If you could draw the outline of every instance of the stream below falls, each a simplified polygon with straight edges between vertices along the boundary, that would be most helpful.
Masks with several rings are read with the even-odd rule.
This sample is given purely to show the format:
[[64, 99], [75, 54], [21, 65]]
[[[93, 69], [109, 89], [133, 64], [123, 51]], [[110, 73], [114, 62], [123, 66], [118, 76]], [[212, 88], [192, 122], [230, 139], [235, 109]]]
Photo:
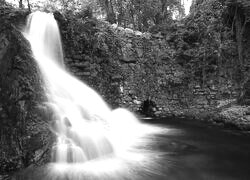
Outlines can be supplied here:
[[[22, 180], [98, 180], [111, 180], [115, 179], [122, 180], [196, 180], [250, 180], [250, 138], [249, 134], [244, 134], [240, 132], [228, 130], [222, 130], [216, 127], [188, 120], [164, 119], [153, 119], [142, 124], [161, 128], [161, 131], [149, 134], [141, 139], [141, 143], [138, 143], [131, 151], [131, 156], [115, 157], [110, 157], [104, 160], [86, 162], [81, 165], [74, 164], [58, 167], [54, 163], [38, 168], [29, 168], [17, 174], [15, 179]], [[141, 159], [134, 154], [142, 154], [148, 154], [147, 159]]]

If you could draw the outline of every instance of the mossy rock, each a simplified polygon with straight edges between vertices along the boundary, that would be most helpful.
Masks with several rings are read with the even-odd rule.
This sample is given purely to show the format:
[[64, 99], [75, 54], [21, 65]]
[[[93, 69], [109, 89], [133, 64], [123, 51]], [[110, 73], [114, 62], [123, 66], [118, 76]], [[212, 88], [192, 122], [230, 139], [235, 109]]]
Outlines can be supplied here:
[[49, 151], [50, 145], [53, 141], [53, 136], [48, 129], [49, 120], [41, 116], [41, 110], [40, 106], [45, 100], [40, 73], [34, 60], [32, 57], [29, 43], [18, 29], [20, 29], [20, 25], [26, 21], [27, 12], [15, 10], [8, 7], [6, 8], [1, 7], [0, 11], [2, 16], [0, 16], [1, 27], [0, 28], [0, 135], [1, 139], [0, 144], [0, 174], [13, 172], [29, 166], [33, 164], [43, 164], [49, 160]]

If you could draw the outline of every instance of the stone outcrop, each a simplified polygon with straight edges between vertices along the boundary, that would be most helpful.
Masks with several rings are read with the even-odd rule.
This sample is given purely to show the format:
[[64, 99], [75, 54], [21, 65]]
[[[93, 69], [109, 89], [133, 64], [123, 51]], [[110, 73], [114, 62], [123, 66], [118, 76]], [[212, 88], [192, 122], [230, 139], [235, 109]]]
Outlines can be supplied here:
[[0, 174], [5, 173], [9, 173], [29, 166], [33, 164], [40, 164], [46, 161], [49, 156], [49, 146], [52, 142], [52, 135], [48, 129], [49, 119], [42, 104], [45, 100], [44, 93], [41, 80], [39, 76], [39, 71], [32, 57], [29, 44], [20, 32], [21, 25], [25, 23], [26, 17], [28, 13], [24, 11], [17, 11], [9, 7], [0, 7], [0, 25], [0, 65], [1, 69], [0, 74]]
[[240, 98], [239, 99], [239, 103], [245, 105], [250, 105], [250, 80], [249, 80], [244, 83], [244, 84], [242, 93]]
[[[80, 79], [85, 82], [101, 94], [106, 101], [113, 107], [124, 107], [136, 112], [140, 112], [147, 115], [160, 117], [169, 116], [174, 116], [199, 119], [210, 121], [216, 124], [232, 124], [237, 121], [228, 118], [223, 111], [228, 107], [227, 112], [231, 111], [230, 106], [235, 103], [240, 94], [239, 89], [233, 85], [231, 79], [223, 78], [218, 84], [215, 80], [211, 79], [202, 84], [198, 81], [189, 77], [190, 69], [186, 69], [175, 61], [174, 55], [176, 50], [169, 41], [168, 36], [163, 36], [159, 34], [142, 33], [131, 29], [119, 27], [116, 25], [110, 25], [109, 23], [87, 18], [83, 19], [67, 15], [63, 16], [57, 14], [57, 19], [61, 28], [61, 32], [64, 48], [66, 58], [65, 59], [68, 69]], [[242, 125], [236, 123], [235, 127], [239, 129], [244, 129]], [[151, 105], [147, 106], [147, 102], [151, 102]], [[250, 122], [245, 121], [244, 125]]]
[[72, 19], [72, 16], [61, 17], [57, 19], [61, 27], [62, 38], [66, 57], [65, 59], [69, 69], [72, 73], [95, 89], [114, 107], [121, 106], [126, 107], [134, 111], [141, 111], [145, 101], [149, 100], [155, 103], [152, 115], [158, 116], [179, 115], [183, 114], [191, 109], [195, 109], [201, 111], [205, 111], [219, 107], [219, 100], [223, 99], [225, 92], [231, 100], [238, 96], [237, 91], [228, 84], [213, 84], [213, 82], [209, 82], [203, 87], [197, 82], [188, 77], [188, 70], [184, 68], [175, 61], [173, 56], [175, 50], [168, 44], [168, 39], [160, 34], [143, 33], [126, 28], [126, 29], [88, 18], [84, 19]]

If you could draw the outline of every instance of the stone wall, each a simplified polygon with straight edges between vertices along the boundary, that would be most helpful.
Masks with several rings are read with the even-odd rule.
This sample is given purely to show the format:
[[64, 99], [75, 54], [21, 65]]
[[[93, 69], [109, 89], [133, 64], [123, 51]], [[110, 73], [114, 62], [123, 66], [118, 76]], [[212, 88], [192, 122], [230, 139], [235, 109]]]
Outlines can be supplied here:
[[[220, 105], [219, 101], [223, 99], [223, 94], [226, 93], [231, 97], [225, 97], [233, 99], [237, 97], [237, 93], [229, 84], [225, 85], [225, 84], [216, 85], [212, 83], [208, 83], [202, 87], [199, 82], [194, 81], [188, 77], [188, 70], [183, 68], [179, 64], [175, 62], [173, 55], [173, 50], [168, 43], [167, 39], [159, 34], [155, 35], [146, 33], [134, 32], [131, 30], [118, 27], [113, 27], [115, 35], [116, 33], [121, 40], [121, 44], [123, 55], [123, 59], [127, 59], [129, 64], [122, 65], [124, 68], [124, 72], [127, 72], [127, 77], [124, 83], [123, 99], [125, 100], [125, 104], [129, 104], [129, 107], [134, 110], [138, 110], [138, 105], [150, 98], [155, 104], [156, 102], [155, 115], [159, 116], [174, 115], [180, 115], [191, 109], [203, 111], [216, 108]], [[149, 71], [149, 73], [144, 73], [144, 71]], [[139, 82], [141, 81], [146, 81], [143, 83]], [[225, 87], [222, 91], [221, 87]], [[130, 60], [134, 57], [133, 61]]]
[[118, 52], [113, 52], [109, 49], [104, 49], [110, 47], [100, 47], [101, 41], [99, 38], [103, 33], [108, 33], [103, 30], [97, 27], [98, 22], [93, 19], [83, 19], [72, 16], [63, 17], [59, 12], [54, 14], [58, 21], [60, 26], [65, 56], [65, 62], [69, 71], [73, 74], [78, 78], [99, 92], [103, 97], [111, 106], [116, 107], [119, 105], [120, 97], [117, 86], [117, 82], [120, 81], [119, 76], [117, 76], [121, 71], [117, 60], [115, 59], [119, 57]]
[[124, 29], [117, 26], [91, 19], [73, 19], [61, 16], [61, 19], [57, 18], [61, 27], [62, 37], [64, 45], [65, 55], [69, 70], [79, 78], [84, 81], [96, 90], [114, 107], [122, 106], [128, 108], [133, 111], [140, 111], [144, 102], [149, 100], [155, 103], [153, 110], [155, 116], [181, 115], [192, 109], [200, 111], [206, 111], [220, 106], [220, 100], [227, 99], [234, 99], [238, 96], [237, 92], [226, 80], [224, 84], [214, 84], [210, 82], [203, 86], [198, 82], [188, 77], [188, 70], [179, 65], [174, 59], [173, 55], [175, 50], [170, 47], [167, 37], [164, 37], [159, 34], [155, 34], [143, 33], [129, 29]]

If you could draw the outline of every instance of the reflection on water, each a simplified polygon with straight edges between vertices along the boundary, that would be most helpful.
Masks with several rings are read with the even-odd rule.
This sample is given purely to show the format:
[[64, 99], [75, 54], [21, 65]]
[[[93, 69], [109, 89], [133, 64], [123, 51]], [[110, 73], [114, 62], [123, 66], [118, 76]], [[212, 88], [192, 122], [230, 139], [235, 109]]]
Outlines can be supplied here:
[[127, 153], [121, 156], [111, 157], [107, 157], [103, 159], [95, 160], [77, 164], [51, 164], [35, 169], [33, 168], [27, 169], [17, 175], [17, 179], [26, 180], [32, 179], [39, 180], [101, 180], [129, 180], [127, 179], [136, 180], [163, 180], [167, 179], [174, 180], [235, 180], [246, 180], [250, 179], [250, 147], [249, 143], [250, 137], [245, 135], [237, 135], [216, 129], [204, 127], [194, 124], [188, 124], [181, 122], [168, 120], [159, 121], [157, 125], [152, 125], [148, 126], [161, 126], [160, 131], [154, 131], [145, 136], [138, 139], [138, 144], [132, 148]]
[[[145, 124], [141, 124], [141, 129], [147, 130], [147, 134], [145, 131], [144, 136], [139, 136], [135, 139], [130, 140], [135, 143], [130, 149], [117, 154], [99, 158], [81, 163], [51, 163], [39, 168], [29, 168], [18, 174], [15, 178], [24, 180], [28, 179], [45, 180], [80, 180], [84, 179], [88, 180], [98, 179], [96, 180], [129, 179], [151, 179], [156, 177], [161, 178], [165, 175], [160, 171], [162, 167], [159, 163], [165, 153], [154, 151], [152, 147], [154, 143], [154, 138], [151, 138], [156, 134], [165, 134], [172, 133], [166, 128], [156, 127], [147, 125]], [[164, 167], [166, 170], [167, 166]]]

